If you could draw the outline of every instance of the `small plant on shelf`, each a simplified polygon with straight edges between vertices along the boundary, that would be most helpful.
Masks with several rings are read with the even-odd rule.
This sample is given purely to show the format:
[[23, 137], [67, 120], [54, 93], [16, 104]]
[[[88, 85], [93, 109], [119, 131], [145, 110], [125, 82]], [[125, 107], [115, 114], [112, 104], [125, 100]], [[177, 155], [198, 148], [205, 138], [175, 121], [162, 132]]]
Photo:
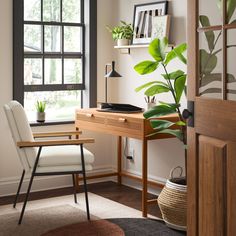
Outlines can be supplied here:
[[107, 28], [112, 34], [112, 36], [113, 40], [117, 41], [118, 46], [119, 46], [129, 45], [131, 38], [132, 40], [133, 33], [133, 29], [132, 25], [125, 22], [126, 21], [121, 21], [121, 25], [119, 26], [113, 27], [115, 28], [110, 28], [108, 25]]
[[44, 122], [45, 120], [45, 116], [46, 102], [44, 101], [37, 101], [36, 105], [37, 115], [37, 122]]

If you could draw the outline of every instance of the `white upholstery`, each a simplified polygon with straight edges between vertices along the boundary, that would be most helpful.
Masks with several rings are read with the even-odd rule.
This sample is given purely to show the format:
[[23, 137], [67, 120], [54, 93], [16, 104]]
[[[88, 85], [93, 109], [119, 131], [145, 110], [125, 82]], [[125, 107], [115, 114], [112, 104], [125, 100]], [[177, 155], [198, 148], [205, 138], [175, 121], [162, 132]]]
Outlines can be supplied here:
[[[39, 172], [41, 173], [63, 171], [63, 172], [70, 171], [80, 171], [82, 167], [81, 166], [81, 158], [80, 147], [76, 145], [71, 146], [58, 146], [42, 147], [42, 149], [36, 173]], [[21, 104], [16, 101], [11, 101], [10, 103], [4, 106], [4, 108], [7, 118], [12, 135], [15, 144], [20, 141], [34, 141], [33, 135], [26, 115], [24, 109]], [[36, 159], [37, 153], [37, 148], [20, 148], [15, 145], [16, 149], [24, 170], [28, 171], [32, 171]], [[85, 164], [86, 170], [92, 170], [92, 164], [94, 161], [94, 155], [90, 152], [84, 148], [84, 154]]]
[[[81, 164], [80, 146], [71, 146], [68, 148], [64, 146], [54, 146], [52, 147], [43, 147], [42, 150], [39, 161], [38, 166], [41, 167], [53, 166], [76, 165]], [[86, 158], [86, 163], [91, 165], [94, 161], [94, 155], [89, 151], [84, 148], [84, 155]]]

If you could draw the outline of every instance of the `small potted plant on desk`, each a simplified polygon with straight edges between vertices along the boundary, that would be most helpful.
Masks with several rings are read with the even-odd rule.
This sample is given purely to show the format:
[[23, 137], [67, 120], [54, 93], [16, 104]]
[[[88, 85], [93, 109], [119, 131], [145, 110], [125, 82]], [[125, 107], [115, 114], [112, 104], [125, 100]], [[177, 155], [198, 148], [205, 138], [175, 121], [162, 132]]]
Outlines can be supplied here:
[[128, 24], [124, 21], [121, 21], [121, 26], [117, 26], [113, 28], [110, 28], [108, 25], [107, 28], [112, 34], [112, 37], [114, 41], [117, 41], [117, 46], [125, 46], [130, 44], [130, 40], [132, 39], [133, 33], [133, 29], [131, 25], [132, 24]]
[[46, 102], [44, 101], [37, 101], [36, 105], [37, 115], [37, 122], [45, 122], [45, 116]]
[[[161, 101], [144, 113], [144, 118], [149, 119], [154, 132], [152, 135], [165, 134], [173, 135], [181, 141], [186, 148], [187, 141], [186, 132], [186, 123], [181, 111], [181, 106], [180, 101], [185, 89], [186, 75], [184, 71], [178, 70], [169, 72], [168, 65], [172, 60], [177, 58], [185, 64], [187, 64], [187, 61], [183, 54], [186, 50], [187, 46], [185, 43], [176, 47], [167, 53], [168, 41], [166, 37], [162, 39], [154, 39], [149, 46], [149, 54], [153, 57], [154, 61], [147, 60], [137, 64], [134, 68], [139, 74], [144, 75], [154, 72], [158, 67], [162, 67], [164, 72], [162, 75], [163, 79], [159, 79], [146, 83], [140, 87], [136, 88], [136, 92], [146, 88], [145, 95], [150, 97], [154, 96], [158, 97], [159, 94], [165, 93], [169, 93], [174, 101], [171, 103]], [[175, 178], [173, 176], [174, 169], [170, 177], [158, 198], [158, 203], [164, 220], [168, 226], [180, 230], [186, 230], [187, 202], [187, 181], [185, 177]], [[173, 114], [178, 113], [179, 121], [174, 123], [167, 120], [159, 120], [156, 118], [167, 115]], [[187, 166], [186, 149], [185, 148], [185, 170]], [[180, 177], [182, 175], [182, 167], [176, 167], [181, 169]]]

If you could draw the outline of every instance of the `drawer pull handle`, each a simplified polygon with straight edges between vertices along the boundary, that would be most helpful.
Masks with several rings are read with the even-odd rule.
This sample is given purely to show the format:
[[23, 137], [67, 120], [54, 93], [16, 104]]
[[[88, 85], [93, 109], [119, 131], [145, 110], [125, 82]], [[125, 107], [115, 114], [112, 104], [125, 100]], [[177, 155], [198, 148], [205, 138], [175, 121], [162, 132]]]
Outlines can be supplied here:
[[90, 117], [94, 117], [94, 115], [92, 114], [87, 113], [86, 116], [92, 118]]
[[119, 120], [119, 122], [123, 122], [123, 123], [128, 121], [124, 118], [119, 118], [118, 122]]

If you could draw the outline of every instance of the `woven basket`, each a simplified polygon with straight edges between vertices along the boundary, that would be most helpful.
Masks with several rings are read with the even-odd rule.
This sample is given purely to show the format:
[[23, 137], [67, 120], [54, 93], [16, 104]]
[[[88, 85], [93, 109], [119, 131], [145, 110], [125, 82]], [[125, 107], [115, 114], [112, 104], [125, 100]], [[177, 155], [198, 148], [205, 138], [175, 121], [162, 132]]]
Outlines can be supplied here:
[[[179, 230], [186, 231], [187, 219], [187, 191], [186, 180], [182, 175], [182, 167], [176, 167], [171, 171], [170, 178], [167, 182], [165, 186], [159, 196], [157, 200], [162, 214], [163, 219], [167, 225], [171, 228], [173, 228]], [[174, 171], [178, 170], [176, 169], [181, 169], [180, 177], [176, 178], [173, 177]]]

